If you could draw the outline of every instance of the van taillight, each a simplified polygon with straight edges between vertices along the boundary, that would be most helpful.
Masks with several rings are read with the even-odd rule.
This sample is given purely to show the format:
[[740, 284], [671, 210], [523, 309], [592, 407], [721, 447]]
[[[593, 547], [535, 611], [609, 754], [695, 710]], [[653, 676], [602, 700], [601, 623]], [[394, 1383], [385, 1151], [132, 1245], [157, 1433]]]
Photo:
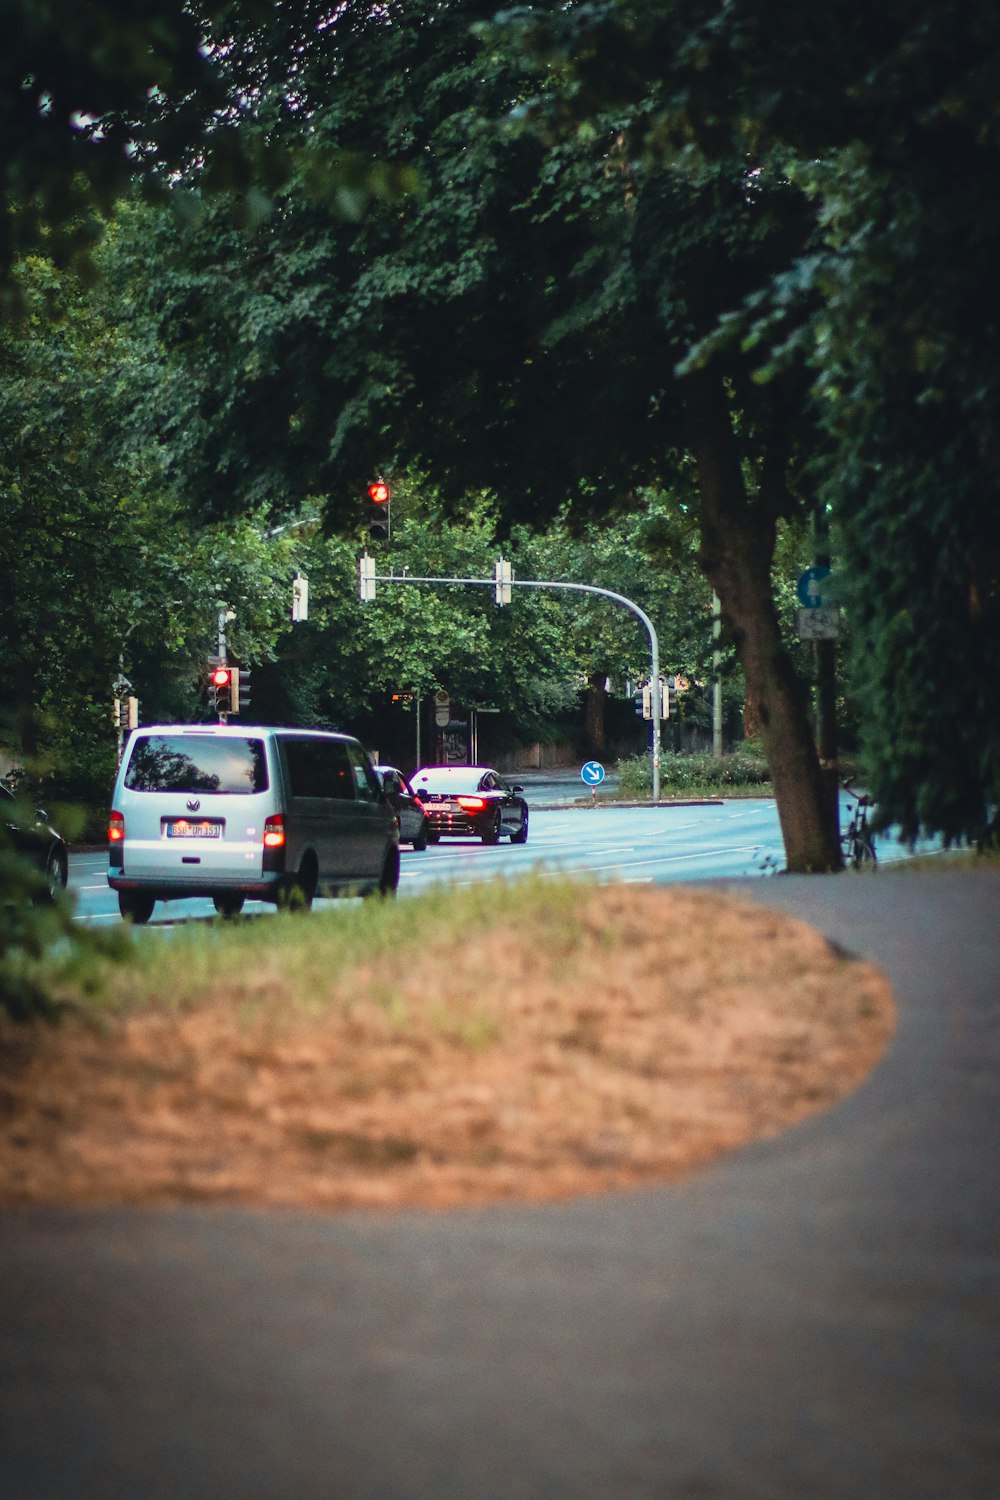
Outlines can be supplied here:
[[264, 827], [263, 842], [265, 847], [270, 848], [282, 847], [285, 843], [284, 815], [276, 814], [266, 818]]
[[108, 838], [110, 843], [114, 843], [123, 841], [125, 836], [125, 823], [123, 814], [113, 810], [110, 815], [108, 831]]

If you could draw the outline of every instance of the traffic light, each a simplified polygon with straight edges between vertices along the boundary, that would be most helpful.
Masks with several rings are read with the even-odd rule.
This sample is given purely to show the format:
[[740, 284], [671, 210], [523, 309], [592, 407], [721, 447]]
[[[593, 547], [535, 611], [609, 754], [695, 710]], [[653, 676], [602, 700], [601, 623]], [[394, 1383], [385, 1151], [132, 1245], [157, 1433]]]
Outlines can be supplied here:
[[368, 531], [370, 539], [378, 541], [387, 540], [390, 533], [390, 488], [382, 479], [369, 484], [367, 492], [368, 500]]
[[235, 714], [244, 714], [250, 705], [251, 687], [251, 674], [248, 668], [231, 668], [231, 688], [230, 692], [231, 712]]
[[307, 578], [296, 572], [292, 584], [292, 605], [291, 616], [292, 622], [302, 622], [308, 619], [309, 588]]
[[122, 731], [132, 730], [138, 727], [138, 712], [139, 708], [138, 699], [134, 696], [130, 695], [126, 697], [114, 697], [113, 720], [116, 728]]
[[375, 559], [366, 553], [359, 558], [359, 594], [361, 602], [369, 602], [375, 598], [376, 588]]
[[495, 603], [502, 606], [511, 603], [513, 574], [511, 563], [506, 559], [498, 558], [495, 563]]
[[[665, 679], [661, 677], [659, 683], [660, 690], [659, 699], [659, 716], [662, 721], [668, 719], [677, 712], [676, 677], [672, 676]], [[634, 696], [633, 701], [636, 715], [648, 720], [653, 719], [656, 702], [656, 695], [651, 684], [645, 684]]]
[[209, 705], [220, 718], [232, 711], [233, 669], [223, 664], [212, 666], [209, 673]]

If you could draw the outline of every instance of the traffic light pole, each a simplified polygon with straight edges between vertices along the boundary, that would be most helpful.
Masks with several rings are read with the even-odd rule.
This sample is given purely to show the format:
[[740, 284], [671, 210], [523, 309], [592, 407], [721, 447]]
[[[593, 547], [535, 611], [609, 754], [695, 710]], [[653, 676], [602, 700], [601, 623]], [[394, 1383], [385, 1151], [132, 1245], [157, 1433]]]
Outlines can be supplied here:
[[[633, 613], [644, 625], [649, 637], [651, 664], [651, 682], [654, 686], [654, 711], [652, 719], [652, 800], [657, 803], [660, 797], [661, 719], [660, 659], [657, 633], [648, 615], [633, 601], [615, 592], [592, 585], [560, 581], [522, 580], [511, 577], [504, 579], [504, 586], [579, 592], [603, 597], [621, 605]], [[361, 559], [362, 599], [374, 598], [374, 584], [379, 583], [402, 584], [441, 584], [497, 587], [497, 578], [420, 577], [407, 574], [378, 575], [374, 573], [374, 558]], [[367, 561], [371, 567], [366, 570], [363, 565]]]

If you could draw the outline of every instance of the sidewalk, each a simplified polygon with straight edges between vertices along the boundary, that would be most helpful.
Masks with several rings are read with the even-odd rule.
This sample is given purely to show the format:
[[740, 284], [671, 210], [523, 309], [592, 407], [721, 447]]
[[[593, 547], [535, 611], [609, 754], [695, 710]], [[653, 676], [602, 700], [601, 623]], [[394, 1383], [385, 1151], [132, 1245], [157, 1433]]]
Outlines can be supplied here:
[[330, 1217], [193, 1210], [159, 1213], [37, 1210], [0, 1213], [0, 1472], [5, 1500], [498, 1500], [995, 1500], [1000, 1470], [1000, 921], [1000, 877], [990, 873], [882, 873], [869, 877], [784, 877], [726, 884], [725, 889], [810, 919], [840, 945], [873, 956], [892, 977], [899, 1008], [898, 1039], [868, 1082], [833, 1110], [675, 1186], [548, 1206]]

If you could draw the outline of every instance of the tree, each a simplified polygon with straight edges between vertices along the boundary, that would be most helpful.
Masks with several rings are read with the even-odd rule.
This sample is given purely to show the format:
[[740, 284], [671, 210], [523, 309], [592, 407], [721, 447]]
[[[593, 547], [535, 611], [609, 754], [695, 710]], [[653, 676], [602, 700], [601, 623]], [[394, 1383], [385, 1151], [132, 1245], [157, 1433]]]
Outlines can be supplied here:
[[573, 130], [608, 108], [645, 104], [642, 152], [695, 175], [740, 153], [749, 164], [777, 160], [790, 186], [812, 203], [818, 233], [797, 242], [718, 323], [687, 368], [709, 371], [723, 351], [740, 347], [755, 361], [755, 379], [783, 383], [796, 373], [812, 399], [818, 432], [806, 451], [818, 503], [833, 517], [840, 549], [842, 585], [851, 625], [852, 666], [867, 772], [882, 818], [912, 837], [923, 831], [976, 840], [1000, 800], [1000, 710], [994, 690], [1000, 647], [1000, 530], [996, 346], [1000, 312], [995, 265], [1000, 128], [993, 81], [1000, 66], [1000, 16], [989, 6], [892, 1], [874, 13], [843, 2], [804, 14], [779, 3], [657, 0], [639, 9], [597, 1], [536, 24], [532, 38], [561, 77], [559, 128]]
[[[279, 47], [285, 31], [308, 26], [322, 32], [329, 10], [308, 0], [291, 8], [295, 26], [289, 27], [282, 5], [268, 0], [94, 0], [78, 8], [39, 0], [9, 0], [4, 11], [4, 46], [0, 75], [0, 317], [23, 313], [13, 267], [21, 257], [39, 251], [91, 281], [97, 272], [93, 252], [119, 199], [137, 184], [160, 201], [171, 201], [183, 219], [193, 211], [182, 193], [163, 194], [166, 183], [177, 185], [193, 172], [203, 190], [233, 193], [233, 222], [252, 225], [270, 212], [272, 195], [294, 180], [298, 191], [330, 199], [337, 216], [354, 218], [372, 197], [392, 197], [414, 178], [381, 162], [326, 150], [323, 142], [300, 137], [294, 156], [274, 150], [253, 151], [258, 137], [239, 128], [244, 110], [267, 93], [267, 60], [254, 48], [254, 37], [264, 33]], [[226, 67], [233, 26], [248, 45], [242, 56], [249, 63], [237, 81]], [[294, 85], [277, 106], [294, 110]]]
[[[586, 599], [517, 589], [513, 608], [497, 609], [491, 584], [497, 551], [495, 507], [488, 496], [471, 497], [461, 518], [446, 518], [432, 485], [420, 476], [397, 476], [393, 483], [392, 542], [375, 550], [379, 574], [480, 579], [480, 585], [378, 584], [375, 603], [362, 605], [358, 598], [358, 539], [305, 534], [296, 553], [297, 566], [309, 577], [310, 604], [309, 624], [291, 627], [279, 647], [277, 673], [264, 675], [268, 710], [282, 721], [358, 728], [376, 706], [398, 692], [423, 697], [443, 687], [458, 701], [471, 705], [502, 704], [525, 739], [540, 732], [554, 707], [564, 712], [577, 706], [582, 678], [592, 663], [595, 637], [617, 673], [638, 672], [649, 661], [640, 646], [641, 629], [624, 625], [621, 611], [608, 606], [595, 618]], [[503, 543], [519, 577], [595, 579], [593, 549], [585, 540], [569, 543], [561, 526], [542, 534], [519, 530]], [[355, 531], [364, 531], [364, 508], [358, 502]], [[614, 551], [612, 539], [600, 537], [607, 553]], [[656, 592], [652, 579], [641, 592]]]
[[[544, 532], [518, 526], [511, 540], [511, 556], [516, 560], [518, 576], [592, 583], [618, 593], [640, 605], [653, 621], [660, 642], [662, 671], [695, 680], [709, 675], [711, 597], [697, 564], [697, 529], [685, 507], [664, 494], [643, 494], [634, 510], [574, 527], [570, 512], [558, 514]], [[562, 644], [566, 661], [587, 684], [585, 699], [585, 735], [588, 753], [600, 757], [605, 753], [606, 684], [609, 679], [647, 681], [650, 668], [648, 636], [639, 622], [619, 605], [589, 595], [558, 596], [551, 602], [573, 623]]]
[[[39, 4], [32, 0], [14, 0], [5, 7], [4, 47], [0, 73], [0, 153], [3, 190], [0, 217], [0, 303], [8, 312], [21, 309], [17, 280], [9, 274], [17, 259], [42, 248], [60, 264], [74, 258], [85, 270], [101, 221], [140, 168], [138, 118], [149, 111], [150, 99], [175, 101], [179, 114], [166, 146], [190, 145], [194, 113], [200, 128], [214, 101], [221, 102], [195, 13], [178, 0], [98, 0], [84, 8]], [[201, 96], [192, 111], [192, 96]]]
[[36, 255], [13, 268], [24, 316], [17, 328], [0, 328], [0, 489], [8, 523], [0, 537], [0, 568], [7, 583], [0, 597], [0, 630], [7, 645], [0, 666], [0, 742], [47, 784], [46, 795], [100, 807], [113, 778], [115, 737], [110, 718], [115, 681], [121, 671], [131, 679], [147, 721], [161, 708], [167, 717], [193, 718], [205, 709], [201, 680], [206, 662], [216, 648], [218, 610], [223, 602], [237, 610], [229, 644], [249, 663], [269, 656], [287, 615], [292, 570], [288, 539], [267, 539], [261, 517], [240, 515], [223, 526], [197, 529], [164, 489], [159, 471], [145, 454], [125, 461], [114, 454], [111, 436], [126, 419], [113, 386], [140, 355], [117, 327], [114, 295], [106, 286], [86, 295], [75, 275]]
[[923, 830], [976, 841], [1000, 802], [1000, 707], [994, 687], [1000, 667], [1000, 385], [995, 354], [1000, 327], [995, 251], [1000, 225], [995, 185], [1000, 156], [1000, 125], [992, 82], [1000, 65], [1000, 17], [989, 7], [924, 2], [883, 8], [876, 24], [859, 28], [847, 18], [791, 34], [778, 6], [764, 22], [774, 53], [786, 48], [797, 88], [777, 79], [772, 52], [755, 54], [746, 73], [745, 95], [752, 117], [785, 146], [793, 174], [816, 203], [825, 232], [819, 254], [792, 264], [750, 308], [754, 349], [764, 365], [780, 366], [790, 345], [808, 361], [824, 438], [823, 495], [838, 522], [852, 628], [854, 684], [862, 705], [861, 739], [880, 816], [914, 837]]
[[[569, 498], [582, 513], [607, 514], [650, 482], [697, 493], [705, 574], [720, 595], [761, 718], [792, 868], [832, 868], [840, 863], [834, 805], [823, 782], [802, 691], [784, 649], [771, 596], [770, 566], [777, 520], [797, 507], [795, 458], [813, 430], [793, 380], [757, 386], [741, 351], [723, 350], [679, 381], [673, 371], [695, 343], [802, 244], [812, 222], [803, 198], [767, 160], [749, 177], [742, 153], [693, 171], [632, 153], [651, 102], [596, 113], [586, 129], [550, 136], [508, 127], [511, 106], [547, 82], [525, 74], [521, 45], [479, 47], [468, 29], [487, 8], [454, 0], [450, 5], [340, 12], [320, 35], [307, 27], [267, 75], [277, 98], [294, 91], [296, 111], [268, 109], [243, 124], [274, 145], [303, 129], [346, 150], [420, 164], [424, 190], [343, 228], [315, 202], [287, 194], [270, 222], [241, 243], [227, 238], [212, 210], [185, 249], [165, 247], [143, 311], [156, 313], [164, 347], [185, 346], [182, 390], [159, 381], [139, 414], [145, 437], [166, 433], [177, 472], [207, 510], [221, 502], [203, 463], [185, 461], [183, 433], [193, 431], [225, 475], [224, 502], [291, 502], [295, 490], [325, 496], [329, 525], [371, 472], [391, 464], [423, 466], [452, 502], [482, 486], [497, 493], [506, 522], [545, 523]], [[235, 30], [227, 58], [234, 75], [259, 60], [267, 40]], [[676, 83], [676, 70], [658, 88], [657, 98]]]

